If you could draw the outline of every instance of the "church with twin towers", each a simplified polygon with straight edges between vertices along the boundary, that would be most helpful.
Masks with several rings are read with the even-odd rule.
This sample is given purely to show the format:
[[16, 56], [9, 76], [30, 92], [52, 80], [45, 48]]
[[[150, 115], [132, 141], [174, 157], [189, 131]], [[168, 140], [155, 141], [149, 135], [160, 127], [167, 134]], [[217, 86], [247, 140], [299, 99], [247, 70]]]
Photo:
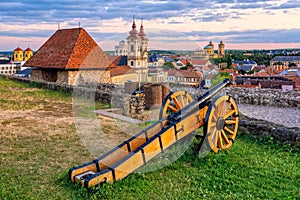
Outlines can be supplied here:
[[129, 31], [129, 35], [126, 39], [126, 41], [123, 40], [119, 42], [119, 45], [115, 47], [115, 55], [118, 56], [127, 56], [127, 65], [131, 67], [139, 76], [139, 81], [147, 81], [148, 67], [148, 41], [147, 36], [144, 30], [143, 24], [143, 20], [141, 20], [141, 24], [139, 29], [138, 31], [134, 17], [133, 19], [132, 28], [130, 32]]

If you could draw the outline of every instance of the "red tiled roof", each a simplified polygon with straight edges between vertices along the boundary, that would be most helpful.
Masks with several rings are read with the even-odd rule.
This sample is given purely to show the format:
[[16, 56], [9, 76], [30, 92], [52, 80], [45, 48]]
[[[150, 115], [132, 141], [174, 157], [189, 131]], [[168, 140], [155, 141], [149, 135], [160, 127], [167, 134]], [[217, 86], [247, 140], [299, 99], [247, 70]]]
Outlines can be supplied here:
[[24, 51], [19, 47], [14, 50], [15, 51]]
[[237, 70], [231, 69], [224, 69], [220, 70], [217, 71], [221, 72], [226, 72], [234, 74], [236, 71]]
[[213, 78], [215, 74], [207, 74], [209, 75], [205, 76], [205, 79], [208, 80], [212, 80], [212, 78]]
[[118, 76], [123, 75], [129, 73], [134, 73], [134, 70], [130, 69], [132, 68], [126, 65], [124, 65], [122, 66], [114, 67], [109, 69], [110, 73], [110, 77]]
[[108, 58], [110, 62], [109, 68], [110, 67], [117, 67], [119, 62], [120, 62], [120, 61], [122, 57], [123, 56], [108, 56]]
[[34, 56], [31, 57], [23, 66], [30, 67], [48, 68], [69, 69], [77, 69], [81, 68], [90, 69], [100, 68], [105, 69], [109, 66], [110, 62], [107, 56], [97, 44], [86, 31], [82, 28], [75, 28], [71, 29], [61, 29], [56, 31], [39, 49]]
[[26, 51], [31, 51], [33, 50], [28, 47], [28, 48], [24, 50]]
[[188, 61], [186, 60], [182, 60], [184, 59], [180, 60], [184, 65], [187, 65]]

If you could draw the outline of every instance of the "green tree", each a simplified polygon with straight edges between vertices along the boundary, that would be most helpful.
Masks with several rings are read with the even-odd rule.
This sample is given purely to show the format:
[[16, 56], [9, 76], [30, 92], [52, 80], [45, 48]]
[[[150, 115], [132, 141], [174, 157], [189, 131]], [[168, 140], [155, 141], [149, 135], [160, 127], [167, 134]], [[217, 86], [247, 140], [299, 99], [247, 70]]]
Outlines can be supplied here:
[[221, 63], [227, 63], [227, 67], [225, 68], [232, 68], [232, 58], [230, 54], [226, 54], [225, 57], [221, 58], [214, 58], [213, 57], [212, 62], [217, 65]]
[[231, 80], [232, 80], [229, 73], [227, 72], [221, 72], [213, 76], [212, 80], [211, 81], [211, 87], [212, 87], [223, 81], [226, 77], [227, 78]]
[[165, 62], [163, 66], [164, 69], [175, 69], [174, 65], [170, 62]]
[[194, 66], [189, 62], [187, 62], [186, 67], [188, 68], [192, 68]]

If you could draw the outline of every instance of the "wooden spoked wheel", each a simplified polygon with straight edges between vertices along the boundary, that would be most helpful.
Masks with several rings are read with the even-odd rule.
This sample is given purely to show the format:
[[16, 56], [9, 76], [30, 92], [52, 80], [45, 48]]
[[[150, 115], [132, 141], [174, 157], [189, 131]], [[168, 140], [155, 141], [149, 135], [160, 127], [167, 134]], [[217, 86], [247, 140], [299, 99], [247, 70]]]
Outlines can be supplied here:
[[238, 108], [234, 99], [230, 96], [225, 95], [215, 99], [210, 105], [207, 111], [205, 121], [205, 130], [207, 134], [207, 139], [210, 146], [216, 154], [219, 150], [227, 149], [231, 147], [236, 136], [238, 128]]
[[173, 113], [178, 111], [193, 101], [193, 99], [190, 94], [185, 91], [180, 90], [175, 92], [170, 92], [165, 98], [162, 104], [162, 106], [160, 110], [159, 119], [161, 119]]

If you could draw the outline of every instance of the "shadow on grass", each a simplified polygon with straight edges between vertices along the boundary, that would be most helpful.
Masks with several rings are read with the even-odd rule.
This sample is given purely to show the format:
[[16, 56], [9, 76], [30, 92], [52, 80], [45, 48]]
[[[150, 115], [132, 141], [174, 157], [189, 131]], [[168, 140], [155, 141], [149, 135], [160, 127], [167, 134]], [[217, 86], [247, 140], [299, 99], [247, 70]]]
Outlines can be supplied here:
[[91, 195], [91, 192], [90, 192], [85, 188], [82, 186], [78, 184], [74, 184], [69, 178], [69, 176], [68, 172], [64, 172], [60, 174], [55, 182], [61, 190], [68, 194], [67, 196], [68, 196], [72, 199], [90, 199]]

